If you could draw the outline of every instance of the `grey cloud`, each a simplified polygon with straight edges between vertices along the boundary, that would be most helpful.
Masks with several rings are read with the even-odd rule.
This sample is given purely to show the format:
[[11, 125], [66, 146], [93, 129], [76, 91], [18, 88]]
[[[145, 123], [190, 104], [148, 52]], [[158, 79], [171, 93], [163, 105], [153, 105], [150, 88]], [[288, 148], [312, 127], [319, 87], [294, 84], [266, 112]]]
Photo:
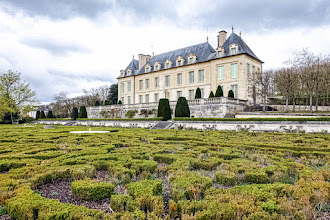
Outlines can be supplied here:
[[43, 38], [26, 38], [21, 40], [22, 43], [31, 47], [39, 48], [47, 50], [47, 51], [56, 56], [65, 56], [67, 53], [72, 52], [87, 53], [91, 51], [83, 46], [68, 42], [60, 42], [53, 39]]
[[[314, 26], [330, 23], [330, 2], [327, 0], [276, 0], [250, 0], [212, 1], [209, 6], [209, 9], [204, 12], [198, 11], [193, 11], [188, 15], [181, 18], [177, 12], [178, 1], [172, 0], [161, 0], [157, 1], [153, 0], [75, 0], [33, 0], [29, 1], [25, 0], [2, 0], [3, 3], [22, 9], [31, 16], [40, 15], [55, 18], [66, 19], [75, 16], [93, 18], [97, 17], [100, 13], [106, 12], [114, 16], [121, 22], [128, 22], [137, 25], [142, 25], [151, 21], [164, 20], [170, 21], [176, 26], [182, 26], [188, 28], [192, 26], [198, 26], [201, 28], [214, 28], [235, 26], [240, 25], [246, 28], [252, 29], [259, 28], [277, 28], [299, 26]], [[185, 1], [187, 7], [189, 7], [189, 2]], [[200, 0], [201, 5], [206, 3]]]

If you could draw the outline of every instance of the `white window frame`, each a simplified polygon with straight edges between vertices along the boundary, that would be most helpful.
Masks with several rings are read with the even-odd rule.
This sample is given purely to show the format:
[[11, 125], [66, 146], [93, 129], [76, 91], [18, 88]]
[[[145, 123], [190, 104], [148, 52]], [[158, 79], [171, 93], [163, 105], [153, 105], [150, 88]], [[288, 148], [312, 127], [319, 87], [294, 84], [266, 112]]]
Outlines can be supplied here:
[[139, 102], [140, 104], [143, 103], [143, 95], [139, 95]]
[[154, 96], [154, 97], [155, 100], [153, 101], [158, 102], [159, 100], [159, 93], [155, 93]]
[[224, 80], [224, 71], [223, 73], [224, 66], [222, 65], [220, 66], [218, 66], [218, 81], [223, 80]]
[[170, 75], [166, 75], [165, 78], [165, 85], [166, 87], [170, 87]]
[[123, 81], [121, 84], [121, 93], [124, 93], [125, 91], [125, 87]]
[[[194, 75], [194, 71], [189, 71], [189, 83], [192, 84], [194, 83], [194, 77], [195, 79]], [[191, 78], [191, 76], [192, 76], [192, 77]]]
[[191, 89], [190, 91], [189, 89], [189, 100], [193, 100], [195, 96], [193, 95], [195, 95], [194, 90], [195, 89]]
[[232, 85], [231, 84], [231, 89], [234, 93], [234, 98], [237, 98], [238, 96], [238, 85], [236, 84]]
[[127, 104], [131, 104], [131, 96], [127, 96]]
[[234, 79], [238, 78], [238, 68], [237, 70], [238, 66], [236, 62], [235, 64], [231, 64], [231, 78]]
[[155, 82], [155, 88], [159, 88], [159, 77], [156, 77], [154, 78]]
[[139, 91], [142, 91], [143, 89], [143, 80], [139, 80]]
[[131, 84], [130, 80], [127, 84], [127, 91], [130, 92], [131, 90]]
[[205, 80], [204, 69], [202, 69], [198, 71], [199, 84], [200, 83], [204, 83]]
[[177, 98], [182, 97], [182, 91], [180, 90], [181, 91], [177, 91]]
[[146, 84], [145, 82], [146, 90], [150, 89], [149, 88], [149, 79], [146, 79]]
[[182, 73], [178, 73], [177, 76], [177, 85], [182, 85]]
[[149, 94], [146, 94], [145, 97], [145, 103], [149, 103]]

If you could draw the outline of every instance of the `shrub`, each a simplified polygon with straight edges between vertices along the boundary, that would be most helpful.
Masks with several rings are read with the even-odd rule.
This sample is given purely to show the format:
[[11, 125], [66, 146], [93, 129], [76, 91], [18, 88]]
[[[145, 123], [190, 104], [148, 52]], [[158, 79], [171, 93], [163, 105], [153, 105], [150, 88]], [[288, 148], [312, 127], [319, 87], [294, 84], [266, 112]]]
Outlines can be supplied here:
[[185, 97], [179, 97], [179, 98], [176, 105], [175, 112], [175, 117], [190, 117], [190, 111], [189, 106]]
[[159, 101], [157, 117], [161, 117], [163, 121], [167, 121], [167, 120], [171, 119], [171, 111], [169, 103], [169, 100], [167, 99], [160, 99]]
[[87, 111], [85, 106], [80, 106], [79, 117], [80, 118], [87, 118]]
[[246, 173], [245, 173], [244, 177], [244, 181], [250, 183], [255, 183], [260, 184], [269, 182], [269, 180], [268, 175], [264, 172], [248, 172]]
[[195, 98], [196, 99], [200, 99], [201, 97], [201, 91], [199, 87], [196, 89]]
[[221, 86], [219, 85], [218, 85], [215, 95], [215, 97], [223, 97], [223, 91]]
[[262, 203], [261, 206], [263, 210], [269, 212], [271, 214], [280, 210], [279, 206], [275, 204], [277, 203], [276, 202], [271, 200], [270, 201]]
[[124, 115], [129, 118], [133, 118], [136, 114], [138, 111], [134, 110], [131, 110], [127, 111], [128, 112]]
[[234, 96], [234, 92], [231, 90], [229, 90], [228, 95], [229, 98], [236, 98]]
[[220, 184], [228, 186], [233, 186], [235, 185], [237, 181], [237, 177], [235, 173], [233, 172], [227, 171], [223, 171], [221, 172], [216, 172], [215, 176], [216, 180], [216, 182], [218, 182]]
[[122, 104], [122, 101], [120, 99], [117, 104]]
[[128, 195], [112, 195], [111, 198], [111, 205], [112, 209], [116, 212], [124, 212], [129, 211], [131, 212], [135, 210], [140, 207], [140, 204], [136, 201], [134, 201], [132, 196]]
[[43, 110], [42, 112], [41, 110], [40, 115], [40, 119], [42, 119], [46, 118], [46, 116]]
[[28, 123], [33, 121], [35, 119], [32, 117], [26, 116], [21, 119], [23, 119], [23, 123]]
[[144, 180], [137, 182], [133, 182], [126, 185], [125, 188], [127, 188], [129, 192], [129, 194], [136, 198], [143, 195], [155, 196], [159, 196], [162, 195], [163, 190], [162, 185], [162, 180]]
[[37, 121], [40, 117], [40, 113], [41, 114], [39, 110], [36, 112], [36, 119]]
[[54, 118], [52, 111], [48, 111], [47, 116], [47, 118]]
[[215, 97], [213, 91], [211, 91], [209, 95], [209, 98], [211, 98]]
[[101, 105], [99, 100], [98, 100], [95, 102], [95, 106], [100, 106]]
[[98, 182], [93, 180], [87, 179], [85, 180], [80, 180], [72, 182], [71, 187], [72, 185], [72, 192], [75, 197], [79, 199], [88, 200], [95, 200], [93, 201], [101, 200], [105, 198], [109, 198], [114, 191], [114, 185], [110, 183]]
[[78, 108], [77, 107], [73, 107], [71, 115], [71, 117], [74, 121], [75, 120], [78, 118]]

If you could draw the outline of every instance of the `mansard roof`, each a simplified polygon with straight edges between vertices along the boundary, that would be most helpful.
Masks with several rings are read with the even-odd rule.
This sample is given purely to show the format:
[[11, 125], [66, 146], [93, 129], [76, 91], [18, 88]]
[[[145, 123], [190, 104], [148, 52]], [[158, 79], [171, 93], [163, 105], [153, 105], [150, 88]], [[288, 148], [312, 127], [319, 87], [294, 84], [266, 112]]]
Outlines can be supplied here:
[[[152, 70], [147, 73], [154, 72], [154, 65], [157, 61], [162, 64], [158, 71], [166, 68], [164, 64], [166, 60], [170, 60], [174, 64], [169, 68], [173, 68], [177, 67], [176, 59], [180, 56], [184, 58], [185, 62], [181, 64], [181, 66], [190, 65], [187, 60], [189, 55], [192, 54], [196, 55], [197, 59], [195, 63], [198, 63], [212, 60], [217, 58], [215, 49], [207, 42], [187, 47], [156, 55], [150, 58], [150, 60], [145, 64], [149, 64]], [[235, 55], [240, 54], [247, 54], [261, 62], [262, 62], [252, 51], [248, 46], [243, 40], [242, 38], [234, 33], [232, 33], [227, 39], [223, 45], [224, 51], [224, 55], [220, 58], [231, 56], [229, 47], [232, 43], [237, 44], [238, 50]], [[139, 61], [133, 59], [130, 63], [125, 70], [125, 75], [117, 78], [125, 77], [128, 68], [132, 69], [132, 75], [136, 75], [145, 74], [145, 65], [139, 70]]]

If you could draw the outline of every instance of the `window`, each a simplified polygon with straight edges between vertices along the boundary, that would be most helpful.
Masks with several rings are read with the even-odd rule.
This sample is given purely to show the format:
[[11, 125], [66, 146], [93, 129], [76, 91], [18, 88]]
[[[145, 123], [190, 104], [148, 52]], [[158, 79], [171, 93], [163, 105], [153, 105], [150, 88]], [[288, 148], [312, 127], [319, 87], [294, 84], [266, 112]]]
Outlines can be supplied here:
[[177, 75], [177, 85], [181, 85], [182, 83], [182, 74], [180, 73], [178, 74]]
[[204, 70], [199, 70], [199, 82], [204, 82]]
[[180, 65], [181, 67], [181, 60], [179, 60], [177, 62], [179, 67]]
[[141, 95], [139, 95], [139, 103], [143, 103], [143, 96]]
[[121, 101], [123, 105], [124, 103], [124, 97], [121, 97]]
[[235, 55], [236, 53], [236, 48], [231, 48], [231, 55]]
[[150, 67], [146, 67], [145, 70], [145, 72], [150, 72]]
[[256, 67], [252, 66], [252, 74], [256, 73], [255, 72], [255, 68]]
[[192, 71], [190, 72], [189, 73], [189, 83], [194, 83], [194, 72]]
[[149, 79], [146, 79], [146, 83], [145, 81], [146, 85], [146, 90], [149, 89]]
[[182, 91], [177, 91], [177, 98], [182, 97]]
[[156, 77], [155, 80], [155, 88], [158, 88], [159, 86], [159, 77]]
[[131, 97], [129, 95], [127, 98], [127, 104], [131, 104]]
[[247, 63], [247, 77], [251, 76], [250, 75], [250, 64]]
[[237, 78], [237, 64], [231, 64], [231, 78]]
[[139, 90], [142, 90], [143, 88], [143, 80], [139, 80]]
[[124, 93], [124, 83], [121, 83], [121, 93]]
[[159, 94], [157, 93], [154, 94], [154, 98], [155, 100], [153, 101], [158, 102], [159, 100]]
[[132, 91], [131, 90], [131, 82], [128, 82], [127, 87], [128, 92]]
[[201, 98], [204, 98], [204, 89], [200, 89], [201, 91]]
[[219, 52], [218, 50], [218, 58], [222, 57], [223, 55], [223, 53], [221, 49]]
[[155, 67], [155, 71], [158, 71], [159, 70], [159, 66], [157, 65], [155, 65], [154, 69]]
[[168, 88], [170, 85], [170, 76], [168, 75], [166, 76], [165, 77], [165, 83]]
[[234, 93], [234, 98], [237, 98], [237, 94], [238, 96], [237, 91], [237, 84], [235, 85], [231, 85], [231, 89]]
[[169, 93], [166, 89], [165, 94], [165, 98], [169, 99]]
[[169, 67], [169, 63], [166, 63], [166, 69], [170, 68]]
[[193, 100], [194, 98], [194, 90], [189, 90], [189, 100]]
[[148, 103], [149, 103], [149, 94], [146, 94], [145, 97], [145, 102]]
[[223, 66], [218, 66], [218, 80], [223, 80], [224, 79], [223, 70]]
[[193, 62], [193, 57], [190, 57], [189, 59], [189, 63], [192, 64]]

